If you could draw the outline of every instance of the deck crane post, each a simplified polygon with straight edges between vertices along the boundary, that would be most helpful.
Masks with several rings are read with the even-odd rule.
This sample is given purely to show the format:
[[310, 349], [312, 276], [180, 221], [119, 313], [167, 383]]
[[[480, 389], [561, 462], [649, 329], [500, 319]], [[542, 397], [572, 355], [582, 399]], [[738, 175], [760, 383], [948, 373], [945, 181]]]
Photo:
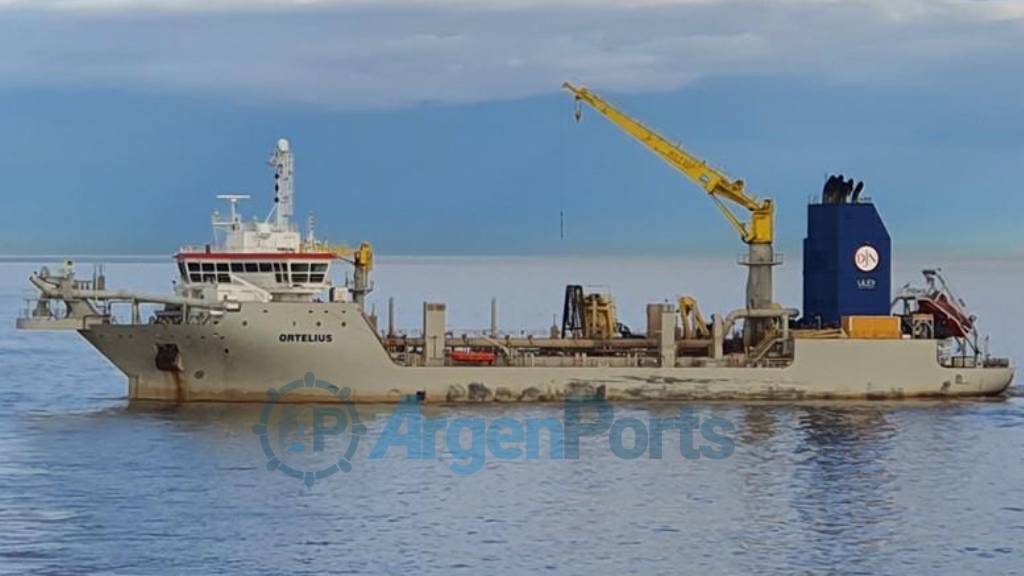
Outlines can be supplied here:
[[[774, 230], [774, 205], [771, 199], [759, 199], [746, 194], [743, 180], [732, 180], [726, 175], [626, 114], [586, 88], [566, 82], [561, 86], [573, 94], [577, 105], [574, 112], [577, 122], [581, 118], [579, 102], [586, 103], [671, 166], [681, 172], [705, 191], [748, 246], [748, 257], [740, 259], [740, 263], [748, 267], [748, 277], [746, 289], [746, 308], [756, 310], [769, 309], [774, 306], [772, 277], [772, 268], [780, 263], [773, 250]], [[755, 345], [763, 339], [772, 320], [751, 318], [745, 323], [744, 338], [748, 346]], [[747, 222], [740, 218], [730, 205], [746, 211], [749, 215]]]
[[365, 298], [373, 290], [373, 284], [370, 277], [374, 264], [374, 253], [370, 242], [362, 242], [358, 248], [341, 245], [333, 245], [310, 238], [304, 243], [304, 249], [311, 252], [323, 251], [332, 253], [335, 258], [352, 263], [355, 271], [351, 288], [354, 301], [361, 305], [365, 304]]

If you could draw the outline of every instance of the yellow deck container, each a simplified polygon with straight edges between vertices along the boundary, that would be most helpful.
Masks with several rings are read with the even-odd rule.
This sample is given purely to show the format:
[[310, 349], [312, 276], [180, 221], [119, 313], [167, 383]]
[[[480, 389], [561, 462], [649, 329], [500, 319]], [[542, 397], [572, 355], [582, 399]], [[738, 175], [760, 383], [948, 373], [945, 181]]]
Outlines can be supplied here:
[[898, 339], [902, 337], [900, 318], [892, 316], [843, 316], [842, 321], [843, 332], [850, 338], [855, 339]]

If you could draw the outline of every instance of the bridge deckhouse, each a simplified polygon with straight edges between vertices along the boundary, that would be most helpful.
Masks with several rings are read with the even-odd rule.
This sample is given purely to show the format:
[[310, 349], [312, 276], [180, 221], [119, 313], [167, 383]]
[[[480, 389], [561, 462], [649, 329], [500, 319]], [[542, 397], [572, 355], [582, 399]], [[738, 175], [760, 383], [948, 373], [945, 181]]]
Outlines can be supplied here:
[[330, 285], [330, 266], [335, 257], [332, 253], [316, 252], [286, 252], [272, 253], [250, 252], [206, 252], [182, 251], [176, 256], [181, 282], [185, 285], [212, 284], [253, 284], [265, 289], [277, 290], [320, 291]]
[[[226, 219], [217, 211], [212, 216], [214, 243], [205, 245], [183, 247], [175, 257], [180, 279], [178, 290], [188, 296], [207, 299], [245, 301], [306, 300], [331, 287], [330, 265], [340, 257], [328, 246], [315, 240], [311, 224], [305, 240], [292, 222], [294, 190], [293, 183], [294, 163], [289, 143], [282, 138], [268, 162], [274, 169], [274, 205], [266, 219], [244, 220], [238, 210], [238, 201], [249, 199], [248, 195], [219, 195], [218, 198], [228, 202], [230, 211]], [[344, 297], [339, 294], [332, 290], [332, 297]]]

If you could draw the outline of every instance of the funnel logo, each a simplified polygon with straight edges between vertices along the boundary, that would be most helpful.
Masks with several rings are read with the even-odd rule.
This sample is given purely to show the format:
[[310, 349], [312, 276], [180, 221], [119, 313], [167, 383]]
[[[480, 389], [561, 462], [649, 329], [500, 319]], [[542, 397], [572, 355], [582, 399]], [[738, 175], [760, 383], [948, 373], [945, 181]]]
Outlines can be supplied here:
[[872, 246], [868, 245], [864, 245], [856, 250], [854, 257], [854, 261], [857, 268], [862, 272], [868, 273], [874, 271], [879, 264], [880, 259], [878, 251]]
[[[339, 472], [349, 472], [360, 440], [366, 432], [350, 399], [350, 390], [316, 378], [313, 373], [306, 373], [302, 379], [296, 380], [277, 390], [271, 389], [261, 411], [259, 424], [252, 427], [253, 433], [259, 436], [261, 447], [267, 460], [266, 470], [279, 472], [302, 481], [308, 487]], [[306, 403], [296, 405], [297, 399]]]

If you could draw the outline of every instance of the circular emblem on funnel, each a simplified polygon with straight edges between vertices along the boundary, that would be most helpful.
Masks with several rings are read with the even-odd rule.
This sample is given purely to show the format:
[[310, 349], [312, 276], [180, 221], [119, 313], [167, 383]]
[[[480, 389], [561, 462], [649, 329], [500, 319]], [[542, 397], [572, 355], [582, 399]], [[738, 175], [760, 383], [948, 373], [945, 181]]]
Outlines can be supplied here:
[[871, 272], [875, 270], [879, 264], [880, 259], [878, 252], [873, 246], [868, 245], [864, 245], [857, 249], [854, 255], [854, 261], [857, 268], [863, 272]]

